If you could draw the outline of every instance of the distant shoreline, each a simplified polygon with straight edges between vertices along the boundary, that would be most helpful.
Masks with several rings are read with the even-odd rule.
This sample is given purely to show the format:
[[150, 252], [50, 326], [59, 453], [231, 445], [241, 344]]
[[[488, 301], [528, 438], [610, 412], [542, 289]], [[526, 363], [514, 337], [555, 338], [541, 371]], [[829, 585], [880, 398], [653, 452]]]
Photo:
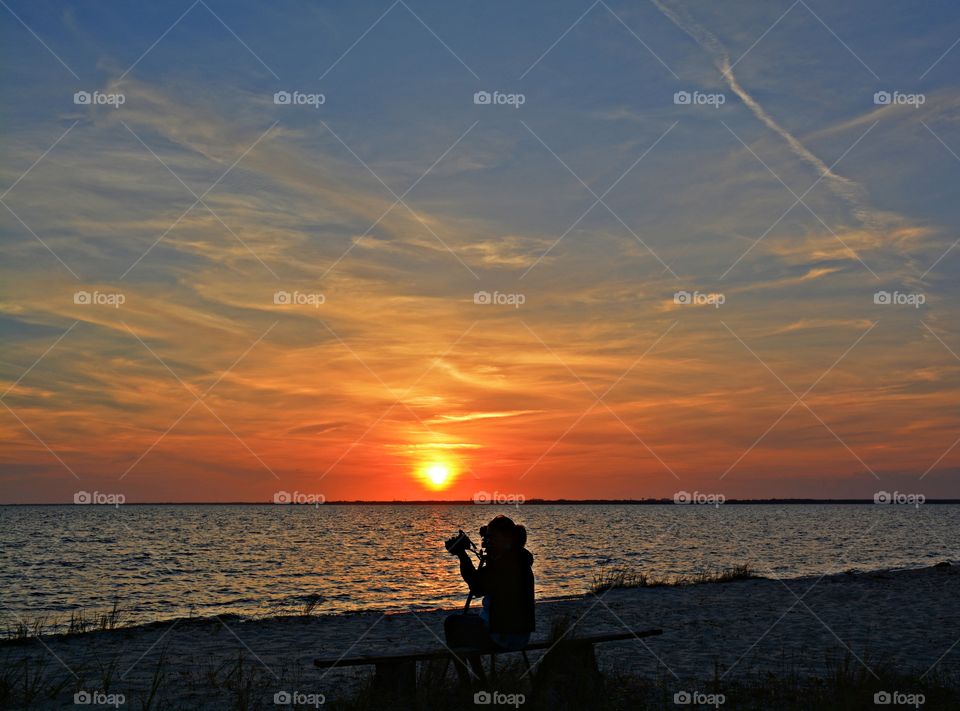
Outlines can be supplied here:
[[[509, 507], [539, 505], [620, 505], [685, 506], [691, 508], [702, 506], [713, 507], [717, 504], [679, 504], [670, 499], [530, 499], [520, 503], [500, 503], [488, 502], [478, 503], [471, 500], [337, 500], [320, 503], [276, 503], [267, 501], [191, 502], [124, 502], [122, 506], [274, 506], [295, 507], [339, 506], [488, 506]], [[809, 505], [813, 504], [902, 506], [909, 507], [914, 504], [877, 504], [871, 499], [825, 499], [789, 498], [785, 499], [726, 499], [721, 505]], [[0, 507], [31, 506], [93, 506], [114, 507], [116, 504], [78, 504], [67, 502], [52, 503], [0, 503]], [[960, 503], [960, 499], [954, 498], [926, 499], [922, 505], [940, 504], [955, 505]]]

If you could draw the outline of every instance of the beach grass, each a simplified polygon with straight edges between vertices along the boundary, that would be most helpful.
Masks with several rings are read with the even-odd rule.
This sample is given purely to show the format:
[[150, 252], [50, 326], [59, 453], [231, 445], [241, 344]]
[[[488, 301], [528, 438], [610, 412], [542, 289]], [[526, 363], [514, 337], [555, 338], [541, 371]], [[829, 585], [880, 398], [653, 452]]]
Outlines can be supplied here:
[[[165, 625], [175, 622], [208, 620], [239, 621], [247, 618], [235, 613], [221, 613], [199, 618], [195, 607], [191, 606], [185, 616], [145, 623], [133, 619], [115, 599], [111, 607], [104, 611], [87, 611], [81, 608], [70, 612], [68, 616], [41, 614], [34, 617], [18, 615], [15, 620], [0, 622], [0, 642], [23, 642], [42, 637], [55, 637], [80, 635], [91, 632], [100, 632], [120, 630], [134, 630], [145, 625]], [[295, 608], [288, 604], [268, 607], [266, 614], [254, 619], [268, 619], [286, 617], [309, 617], [315, 614], [326, 598], [318, 594], [309, 594], [303, 596]]]
[[[960, 708], [960, 680], [942, 675], [928, 674], [923, 676], [897, 673], [892, 666], [868, 659], [872, 673], [853, 657], [848, 655], [832, 662], [823, 676], [810, 677], [794, 670], [747, 680], [680, 681], [668, 675], [658, 678], [646, 678], [628, 673], [607, 675], [603, 703], [592, 707], [611, 711], [632, 708], [662, 711], [680, 708], [675, 695], [684, 694], [694, 699], [690, 707], [746, 711], [774, 709], [789, 711], [806, 711], [813, 709], [828, 711], [874, 711], [878, 708], [876, 695], [899, 693], [921, 699], [920, 708], [936, 709]], [[694, 705], [698, 698], [702, 703], [698, 706]]]
[[2, 636], [8, 640], [26, 640], [43, 636], [60, 634], [73, 635], [94, 631], [116, 630], [123, 626], [125, 612], [119, 604], [119, 600], [115, 599], [110, 609], [102, 613], [90, 614], [81, 609], [71, 612], [68, 618], [64, 619], [44, 614], [31, 619], [20, 617], [12, 624], [7, 624]]
[[[674, 711], [686, 704], [698, 708], [720, 708], [730, 711], [758, 711], [776, 708], [786, 711], [807, 711], [811, 709], [830, 711], [864, 711], [877, 709], [876, 695], [896, 691], [922, 696], [924, 708], [960, 708], [960, 683], [942, 675], [905, 675], [893, 671], [893, 667], [871, 660], [872, 673], [850, 655], [834, 661], [822, 677], [811, 677], [792, 671], [747, 681], [679, 680], [666, 673], [655, 677], [647, 677], [626, 671], [604, 673], [601, 688], [566, 689], [559, 697], [542, 688], [540, 680], [526, 673], [526, 669], [519, 662], [500, 662], [495, 683], [489, 682], [485, 691], [499, 693], [502, 702], [504, 698], [523, 699], [517, 707], [534, 711], [564, 711], [568, 709], [594, 709], [598, 711]], [[475, 711], [478, 707], [474, 697], [479, 688], [467, 690], [459, 687], [454, 677], [420, 674], [416, 698], [404, 701], [379, 698], [368, 685], [352, 698], [328, 702], [324, 707], [337, 711], [374, 711], [389, 703], [396, 708], [425, 709], [440, 711]], [[685, 694], [702, 701], [698, 704], [682, 700]]]
[[89, 616], [81, 609], [71, 613], [67, 625], [67, 634], [79, 634], [91, 631], [104, 631], [118, 629], [122, 624], [125, 614], [118, 601], [115, 599], [110, 610], [106, 612]]
[[31, 620], [19, 619], [13, 624], [8, 626], [3, 635], [8, 639], [23, 640], [41, 636], [45, 634], [49, 634], [55, 627], [55, 622], [51, 622], [51, 618], [46, 615], [41, 615]]
[[595, 574], [589, 591], [594, 594], [617, 588], [630, 588], [695, 585], [713, 583], [725, 583], [739, 580], [756, 579], [760, 577], [748, 562], [716, 571], [701, 571], [691, 575], [654, 575], [624, 567], [602, 568]]
[[321, 594], [309, 594], [304, 597], [302, 607], [302, 616], [309, 616], [313, 614], [316, 609], [325, 599]]
[[[833, 658], [819, 677], [789, 667], [760, 676], [725, 680], [719, 668], [709, 679], [677, 679], [661, 667], [653, 674], [641, 674], [629, 665], [608, 667], [595, 685], [569, 685], [569, 679], [581, 679], [583, 669], [560, 680], [546, 671], [545, 656], [531, 655], [533, 674], [514, 656], [500, 656], [495, 677], [489, 675], [485, 687], [461, 688], [452, 668], [438, 660], [420, 665], [416, 695], [412, 698], [387, 698], [377, 693], [368, 679], [350, 694], [327, 698], [323, 708], [335, 711], [373, 711], [385, 708], [460, 711], [477, 709], [475, 695], [482, 691], [499, 694], [500, 700], [513, 699], [527, 711], [578, 709], [617, 711], [629, 709], [666, 711], [678, 708], [677, 695], [692, 695], [702, 709], [714, 705], [725, 710], [800, 709], [874, 710], [877, 694], [894, 693], [922, 695], [921, 708], [960, 708], [960, 680], [942, 673], [902, 674], [892, 665], [876, 659]], [[124, 694], [127, 707], [151, 711], [155, 709], [205, 708], [250, 711], [277, 708], [273, 700], [278, 688], [311, 688], [315, 682], [308, 670], [288, 666], [276, 667], [276, 677], [267, 672], [257, 660], [241, 653], [208, 666], [177, 672], [164, 644], [150, 663], [152, 669], [135, 683], [119, 674], [118, 658], [91, 656], [74, 680], [51, 657], [0, 664], [0, 708], [59, 708], [81, 688], [94, 688]], [[569, 617], [552, 624], [550, 634], [563, 658], [563, 639], [572, 633], [574, 622]]]

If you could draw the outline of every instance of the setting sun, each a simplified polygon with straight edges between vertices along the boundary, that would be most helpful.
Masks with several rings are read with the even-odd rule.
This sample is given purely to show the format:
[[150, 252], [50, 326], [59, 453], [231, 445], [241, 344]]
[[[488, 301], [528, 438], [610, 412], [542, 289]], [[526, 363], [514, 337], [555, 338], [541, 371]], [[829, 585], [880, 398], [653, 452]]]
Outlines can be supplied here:
[[443, 489], [451, 482], [453, 474], [450, 465], [444, 462], [435, 461], [426, 464], [422, 470], [422, 475], [427, 485], [433, 489]]
[[433, 464], [428, 470], [428, 476], [431, 482], [432, 483], [438, 486], [445, 484], [449, 477], [449, 470], [445, 465], [439, 464]]

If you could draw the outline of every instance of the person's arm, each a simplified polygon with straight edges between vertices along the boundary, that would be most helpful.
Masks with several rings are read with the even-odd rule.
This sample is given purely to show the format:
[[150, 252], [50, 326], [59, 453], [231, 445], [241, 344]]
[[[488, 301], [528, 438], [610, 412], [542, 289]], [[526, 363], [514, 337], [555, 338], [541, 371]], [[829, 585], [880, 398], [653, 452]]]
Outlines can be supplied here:
[[484, 577], [479, 570], [476, 569], [469, 555], [466, 551], [461, 551], [459, 555], [460, 573], [464, 580], [468, 585], [472, 594], [479, 597], [485, 595]]

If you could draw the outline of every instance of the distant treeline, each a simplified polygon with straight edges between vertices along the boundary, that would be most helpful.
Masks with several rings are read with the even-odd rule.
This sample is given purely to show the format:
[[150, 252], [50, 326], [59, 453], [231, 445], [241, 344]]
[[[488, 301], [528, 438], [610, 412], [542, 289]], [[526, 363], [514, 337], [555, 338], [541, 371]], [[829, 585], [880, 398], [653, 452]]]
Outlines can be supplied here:
[[[471, 500], [419, 500], [373, 501], [352, 500], [348, 501], [328, 501], [323, 505], [469, 505], [492, 506], [569, 505], [659, 505], [682, 506], [688, 504], [678, 504], [671, 498], [659, 499], [528, 499], [520, 503], [498, 503], [486, 502], [478, 504]], [[874, 499], [726, 499], [722, 505], [776, 505], [831, 504], [875, 504]], [[960, 499], [926, 499], [923, 505], [934, 504], [960, 504]]]
[[[472, 500], [405, 500], [379, 501], [351, 500], [301, 503], [295, 502], [278, 503], [257, 501], [205, 502], [126, 502], [122, 506], [186, 506], [195, 505], [222, 506], [247, 506], [252, 505], [275, 506], [373, 506], [377, 505], [400, 506], [444, 505], [451, 506], [502, 506], [506, 507], [540, 505], [654, 505], [687, 506], [693, 507], [713, 504], [676, 503], [673, 499], [664, 498], [654, 499], [527, 499], [522, 502], [504, 503], [489, 502], [477, 503]], [[818, 505], [827, 504], [850, 505], [875, 505], [874, 499], [827, 499], [799, 498], [773, 499], [727, 499], [722, 502], [723, 506], [736, 505]], [[941, 504], [960, 504], [960, 499], [926, 499], [922, 505]], [[36, 504], [0, 504], [0, 506], [74, 506], [69, 503], [38, 503]], [[905, 504], [882, 504], [896, 506]]]

